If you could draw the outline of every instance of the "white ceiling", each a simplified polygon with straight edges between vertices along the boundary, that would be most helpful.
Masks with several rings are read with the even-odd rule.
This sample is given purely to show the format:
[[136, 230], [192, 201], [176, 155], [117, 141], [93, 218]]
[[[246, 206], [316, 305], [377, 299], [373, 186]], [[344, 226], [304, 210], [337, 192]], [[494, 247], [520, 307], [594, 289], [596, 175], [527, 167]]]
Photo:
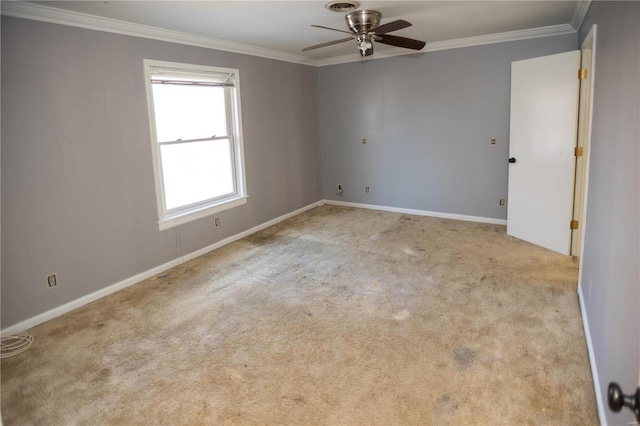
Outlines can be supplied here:
[[[349, 42], [302, 53], [304, 47], [342, 38], [347, 35], [309, 26], [315, 24], [346, 30], [345, 14], [327, 10], [324, 1], [148, 1], [42, 1], [33, 3], [51, 8], [56, 8], [221, 40], [288, 55], [296, 61], [319, 64], [345, 62], [359, 59], [355, 42]], [[567, 24], [576, 25], [576, 15], [580, 14], [580, 1], [399, 1], [361, 1], [361, 9], [373, 9], [382, 12], [382, 24], [398, 19], [405, 19], [414, 25], [392, 34], [417, 39], [428, 42], [425, 50], [448, 41], [546, 27], [563, 26], [564, 32], [575, 30]], [[414, 53], [415, 51], [379, 44], [375, 46], [375, 57]]]

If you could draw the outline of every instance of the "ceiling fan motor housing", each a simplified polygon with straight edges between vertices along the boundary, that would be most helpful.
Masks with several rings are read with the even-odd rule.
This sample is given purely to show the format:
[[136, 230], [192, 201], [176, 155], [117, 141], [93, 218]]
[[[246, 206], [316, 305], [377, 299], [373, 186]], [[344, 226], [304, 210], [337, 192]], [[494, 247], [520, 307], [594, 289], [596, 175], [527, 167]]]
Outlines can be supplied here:
[[423, 41], [402, 37], [389, 35], [388, 33], [412, 26], [410, 22], [400, 19], [380, 25], [381, 17], [382, 14], [378, 11], [372, 10], [361, 10], [348, 13], [345, 17], [348, 27], [350, 31], [346, 31], [328, 27], [316, 25], [311, 26], [349, 34], [351, 37], [323, 43], [302, 49], [305, 51], [335, 45], [355, 39], [361, 56], [365, 57], [373, 54], [373, 41], [387, 45], [416, 50], [421, 50], [427, 44]]
[[365, 34], [371, 31], [380, 24], [381, 17], [381, 13], [374, 10], [362, 10], [358, 11], [349, 12], [345, 17], [349, 28], [356, 34]]

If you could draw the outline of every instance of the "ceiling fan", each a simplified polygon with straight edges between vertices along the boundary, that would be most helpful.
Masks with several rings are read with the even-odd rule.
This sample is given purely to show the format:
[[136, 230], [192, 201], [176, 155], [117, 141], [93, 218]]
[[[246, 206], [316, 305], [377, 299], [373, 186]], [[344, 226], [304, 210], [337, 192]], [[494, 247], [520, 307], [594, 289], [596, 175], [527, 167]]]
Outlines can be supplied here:
[[357, 43], [359, 51], [362, 57], [373, 55], [373, 41], [389, 45], [394, 46], [417, 50], [421, 50], [426, 44], [425, 42], [408, 38], [390, 35], [387, 33], [399, 30], [413, 25], [405, 20], [397, 20], [379, 26], [382, 15], [380, 12], [373, 10], [361, 10], [348, 13], [345, 17], [350, 31], [343, 30], [317, 25], [310, 25], [313, 27], [326, 29], [350, 34], [350, 37], [324, 43], [304, 48], [303, 51], [307, 51], [346, 42], [355, 39]]

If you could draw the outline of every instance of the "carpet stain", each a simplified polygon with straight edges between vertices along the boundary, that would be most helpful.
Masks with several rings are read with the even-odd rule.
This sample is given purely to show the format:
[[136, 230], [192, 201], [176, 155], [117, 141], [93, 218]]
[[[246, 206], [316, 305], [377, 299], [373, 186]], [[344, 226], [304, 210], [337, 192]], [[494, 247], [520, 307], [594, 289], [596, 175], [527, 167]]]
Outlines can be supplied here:
[[381, 284], [377, 282], [370, 282], [364, 287], [368, 290], [372, 291], [377, 292], [381, 290]]
[[477, 351], [465, 346], [454, 348], [452, 355], [452, 358], [454, 365], [457, 369], [463, 370], [471, 368], [474, 364], [476, 360], [477, 355]]
[[416, 256], [417, 253], [412, 248], [408, 247], [405, 247], [401, 250], [406, 254], [407, 254], [411, 256]]
[[404, 309], [394, 314], [393, 317], [395, 320], [400, 321], [407, 319], [410, 315], [410, 313], [408, 310]]

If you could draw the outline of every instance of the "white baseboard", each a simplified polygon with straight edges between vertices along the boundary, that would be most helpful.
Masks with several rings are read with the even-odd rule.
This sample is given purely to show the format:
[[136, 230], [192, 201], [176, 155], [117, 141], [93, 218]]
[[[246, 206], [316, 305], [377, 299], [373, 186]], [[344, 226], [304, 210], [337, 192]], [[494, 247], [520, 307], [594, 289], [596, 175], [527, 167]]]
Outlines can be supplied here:
[[436, 212], [413, 209], [373, 205], [360, 203], [346, 202], [326, 199], [322, 201], [327, 204], [333, 205], [350, 207], [384, 211], [391, 212], [408, 214], [441, 218], [466, 221], [493, 224], [502, 225], [506, 225], [507, 221], [503, 219], [490, 218], [457, 214]]
[[28, 329], [55, 318], [80, 307], [142, 281], [157, 275], [164, 271], [173, 267], [231, 243], [311, 209], [323, 204], [323, 200], [308, 205], [299, 209], [281, 216], [203, 248], [175, 259], [109, 286], [82, 297], [6, 328], [0, 331], [0, 336], [8, 336]]
[[581, 313], [589, 357], [591, 370], [595, 393], [600, 424], [604, 426], [607, 426], [604, 403], [602, 395], [596, 362], [589, 326], [586, 309], [584, 304], [582, 288], [579, 284], [578, 289], [578, 294]]

